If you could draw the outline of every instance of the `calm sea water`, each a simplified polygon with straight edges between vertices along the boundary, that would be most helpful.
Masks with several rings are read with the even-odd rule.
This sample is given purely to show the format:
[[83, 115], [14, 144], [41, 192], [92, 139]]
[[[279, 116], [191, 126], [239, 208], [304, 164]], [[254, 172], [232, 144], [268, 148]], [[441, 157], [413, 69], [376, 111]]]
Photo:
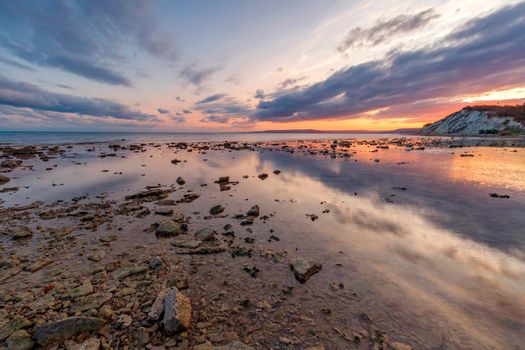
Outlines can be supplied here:
[[145, 132], [26, 132], [0, 131], [0, 144], [24, 145], [33, 144], [58, 144], [81, 143], [97, 143], [120, 142], [124, 141], [131, 142], [175, 142], [184, 141], [188, 142], [203, 141], [245, 141], [249, 142], [262, 141], [327, 139], [348, 138], [364, 138], [368, 139], [394, 137], [405, 136], [398, 134], [390, 134], [380, 133], [376, 134], [364, 133], [262, 133], [246, 132], [224, 133], [167, 133]]

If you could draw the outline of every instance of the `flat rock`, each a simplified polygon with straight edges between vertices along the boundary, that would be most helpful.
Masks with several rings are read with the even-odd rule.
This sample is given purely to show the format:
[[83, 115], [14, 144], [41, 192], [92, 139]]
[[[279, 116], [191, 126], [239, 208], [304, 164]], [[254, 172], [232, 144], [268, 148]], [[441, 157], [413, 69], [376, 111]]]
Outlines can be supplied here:
[[147, 320], [150, 322], [155, 322], [159, 320], [161, 316], [164, 311], [164, 301], [167, 294], [168, 290], [164, 290], [158, 293], [158, 295], [151, 307], [150, 311], [147, 316]]
[[59, 321], [51, 322], [44, 324], [37, 324], [34, 330], [36, 342], [42, 346], [48, 346], [53, 344], [62, 342], [69, 338], [81, 333], [96, 331], [105, 325], [105, 321], [99, 318], [87, 317], [70, 317]]
[[30, 335], [24, 330], [18, 330], [13, 333], [7, 340], [7, 350], [28, 350], [33, 348], [34, 344]]
[[84, 281], [81, 285], [71, 290], [71, 297], [74, 299], [93, 293], [93, 287], [91, 282], [88, 278], [88, 280]]
[[194, 235], [197, 240], [204, 241], [209, 241], [214, 240], [217, 233], [217, 232], [209, 228], [205, 228], [198, 230]]
[[174, 212], [173, 209], [169, 208], [159, 208], [155, 210], [154, 213], [158, 215], [169, 216], [171, 216], [173, 213]]
[[107, 302], [112, 298], [112, 293], [96, 293], [84, 297], [78, 298], [71, 308], [71, 312], [74, 313], [78, 312], [82, 312], [93, 309], [97, 309]]
[[178, 235], [187, 233], [188, 228], [186, 224], [182, 223], [178, 223], [172, 220], [168, 219], [164, 220], [157, 224], [157, 228], [156, 228], [155, 232], [157, 236], [166, 237]]
[[210, 214], [213, 215], [217, 215], [223, 212], [224, 212], [225, 208], [221, 205], [214, 205], [209, 211]]
[[320, 263], [304, 258], [297, 258], [290, 263], [291, 270], [293, 271], [296, 278], [299, 282], [304, 283], [314, 274], [318, 272], [322, 269], [322, 265]]
[[19, 315], [15, 315], [14, 317], [5, 323], [3, 323], [0, 327], [0, 342], [4, 340], [10, 336], [10, 335], [16, 331], [29, 326], [32, 323]]
[[216, 347], [212, 347], [211, 350], [254, 350], [256, 349], [243, 343], [238, 341], [233, 341], [223, 346]]
[[172, 288], [167, 291], [164, 301], [164, 316], [162, 322], [166, 335], [172, 335], [177, 334], [188, 329], [191, 321], [191, 304], [189, 298], [177, 290], [177, 288]]
[[31, 237], [33, 233], [31, 229], [29, 227], [25, 226], [14, 226], [10, 231], [11, 237], [16, 240]]

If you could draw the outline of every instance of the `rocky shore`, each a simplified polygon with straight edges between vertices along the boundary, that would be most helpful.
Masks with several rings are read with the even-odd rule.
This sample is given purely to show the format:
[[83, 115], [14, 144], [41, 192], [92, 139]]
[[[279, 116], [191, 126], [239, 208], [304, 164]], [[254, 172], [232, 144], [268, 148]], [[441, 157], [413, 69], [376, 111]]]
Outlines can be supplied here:
[[[250, 176], [264, 187], [268, 177], [282, 176], [280, 168], [268, 173], [249, 174], [227, 173], [199, 185], [190, 185], [190, 179], [177, 175], [177, 168], [185, 164], [182, 155], [187, 152], [198, 153], [207, 159], [209, 152], [263, 152], [286, 152], [309, 155], [316, 154], [341, 159], [352, 159], [354, 145], [367, 145], [372, 151], [397, 147], [414, 153], [431, 147], [458, 148], [475, 145], [480, 146], [524, 147], [524, 139], [401, 138], [370, 141], [357, 140], [251, 143], [233, 142], [213, 143], [121, 144], [1, 147], [0, 204], [0, 349], [182, 349], [217, 350], [282, 349], [372, 349], [407, 350], [419, 347], [401, 334], [389, 334], [360, 307], [361, 296], [339, 281], [326, 281], [323, 277], [324, 271], [337, 268], [336, 262], [321, 262], [281, 241], [280, 232], [287, 229], [273, 226], [274, 211], [252, 198], [233, 211], [224, 203], [214, 202], [214, 191], [229, 193]], [[173, 175], [172, 183], [149, 185], [134, 192], [113, 194], [95, 193], [49, 202], [28, 200], [28, 204], [12, 206], [5, 205], [6, 196], [31, 183], [11, 185], [21, 174], [37, 167], [53, 172], [57, 160], [74, 162], [79, 148], [100, 158], [121, 158], [158, 149], [168, 150], [173, 157], [161, 160]], [[314, 221], [324, 213], [308, 214], [305, 220]], [[120, 171], [103, 169], [118, 176]]]

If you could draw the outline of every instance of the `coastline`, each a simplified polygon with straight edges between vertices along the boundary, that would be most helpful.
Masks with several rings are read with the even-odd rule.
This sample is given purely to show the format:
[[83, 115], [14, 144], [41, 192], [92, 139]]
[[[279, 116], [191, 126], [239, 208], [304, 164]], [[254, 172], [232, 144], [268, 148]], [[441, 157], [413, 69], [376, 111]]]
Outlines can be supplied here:
[[[466, 164], [482, 166], [474, 161], [495, 158], [503, 151], [511, 166], [523, 151], [519, 148], [472, 147], [458, 139], [400, 138], [393, 139], [321, 141], [235, 142], [80, 144], [62, 146], [2, 147], [2, 175], [11, 178], [2, 188], [20, 187], [15, 191], [2, 193], [0, 207], [3, 286], [0, 293], [5, 306], [0, 312], [3, 319], [18, 320], [16, 328], [23, 329], [36, 342], [43, 341], [38, 326], [76, 317], [94, 318], [97, 326], [90, 331], [104, 348], [157, 346], [172, 349], [218, 349], [236, 340], [254, 348], [325, 349], [357, 348], [423, 349], [436, 347], [436, 334], [428, 328], [433, 321], [450, 322], [455, 326], [435, 330], [445, 335], [440, 344], [462, 348], [501, 348], [514, 342], [516, 335], [503, 328], [491, 337], [482, 334], [490, 328], [490, 322], [474, 328], [449, 320], [446, 314], [437, 314], [414, 326], [409, 318], [424, 312], [425, 306], [412, 293], [407, 307], [393, 308], [390, 302], [401, 303], [403, 273], [407, 259], [438, 259], [421, 252], [398, 251], [400, 268], [382, 274], [392, 258], [379, 249], [385, 241], [396, 246], [409, 236], [407, 247], [418, 248], [420, 226], [432, 234], [432, 240], [444, 241], [474, 259], [477, 250], [489, 251], [481, 236], [475, 249], [468, 248], [470, 243], [450, 233], [444, 234], [425, 219], [428, 213], [405, 209], [420, 202], [422, 196], [409, 194], [429, 190], [419, 175], [402, 180], [411, 173], [453, 175], [441, 162], [457, 161], [460, 170]], [[525, 192], [512, 178], [506, 180], [496, 173], [490, 181], [501, 180], [479, 194], [463, 195], [469, 209], [482, 204], [496, 215], [519, 202]], [[151, 314], [157, 299], [175, 289], [191, 307], [191, 321], [182, 332], [171, 333], [162, 317]], [[385, 180], [386, 192], [377, 198], [369, 192], [373, 186], [332, 188], [308, 175], [334, 168], [334, 174], [317, 176], [343, 182], [346, 177], [336, 171], [343, 164], [356, 172], [353, 182], [369, 179], [374, 187]], [[448, 179], [438, 181], [452, 197], [462, 195], [463, 185], [448, 185]], [[58, 343], [81, 343], [90, 339], [85, 333], [69, 336], [65, 334]], [[498, 259], [512, 263], [520, 274], [523, 262], [513, 256], [497, 255]], [[468, 276], [472, 268], [457, 262], [456, 272]], [[488, 195], [494, 191], [511, 197], [494, 199]], [[504, 283], [502, 293], [517, 293]], [[507, 307], [499, 311], [510, 318]], [[519, 316], [519, 305], [510, 305]], [[359, 217], [345, 211], [356, 209]], [[368, 231], [365, 241], [359, 236]], [[480, 210], [479, 217], [488, 215]]]

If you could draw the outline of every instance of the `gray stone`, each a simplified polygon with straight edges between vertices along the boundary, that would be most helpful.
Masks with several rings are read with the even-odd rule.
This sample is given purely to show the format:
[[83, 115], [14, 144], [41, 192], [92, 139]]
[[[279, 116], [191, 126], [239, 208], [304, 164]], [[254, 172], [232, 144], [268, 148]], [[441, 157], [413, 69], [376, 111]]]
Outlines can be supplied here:
[[213, 230], [209, 228], [204, 228], [199, 230], [195, 233], [195, 237], [197, 240], [204, 241], [209, 241], [214, 240], [217, 233]]
[[91, 282], [89, 279], [84, 281], [81, 285], [71, 290], [71, 297], [74, 299], [93, 293], [93, 287]]
[[28, 350], [33, 348], [34, 344], [32, 340], [30, 335], [24, 330], [18, 330], [13, 333], [7, 340], [7, 350]]
[[10, 336], [10, 335], [16, 331], [25, 327], [27, 327], [32, 323], [18, 315], [17, 315], [12, 318], [12, 319], [5, 323], [0, 326], [0, 342], [4, 340]]
[[224, 212], [225, 208], [221, 205], [214, 205], [209, 211], [210, 214], [213, 215], [217, 215], [223, 212]]
[[112, 298], [112, 293], [96, 293], [90, 295], [78, 298], [71, 308], [71, 312], [74, 313], [78, 312], [82, 312], [93, 309], [97, 309], [107, 302]]
[[157, 236], [168, 237], [187, 233], [188, 227], [187, 229], [187, 225], [182, 223], [178, 223], [172, 220], [168, 219], [162, 221], [158, 224], [155, 232]]
[[248, 216], [258, 217], [260, 212], [259, 206], [258, 205], [254, 205], [254, 206], [250, 208], [250, 209], [247, 213]]
[[164, 302], [164, 315], [162, 323], [166, 334], [171, 335], [177, 334], [188, 329], [191, 321], [191, 304], [189, 298], [177, 290], [177, 288], [171, 288], [167, 293]]
[[318, 272], [322, 269], [322, 265], [319, 263], [302, 257], [294, 260], [290, 263], [291, 270], [293, 271], [296, 278], [299, 282], [304, 283], [314, 274]]
[[81, 333], [96, 331], [105, 325], [105, 321], [99, 318], [87, 317], [70, 317], [63, 320], [36, 325], [34, 330], [36, 342], [42, 346], [48, 346], [53, 344], [62, 342], [72, 337]]

